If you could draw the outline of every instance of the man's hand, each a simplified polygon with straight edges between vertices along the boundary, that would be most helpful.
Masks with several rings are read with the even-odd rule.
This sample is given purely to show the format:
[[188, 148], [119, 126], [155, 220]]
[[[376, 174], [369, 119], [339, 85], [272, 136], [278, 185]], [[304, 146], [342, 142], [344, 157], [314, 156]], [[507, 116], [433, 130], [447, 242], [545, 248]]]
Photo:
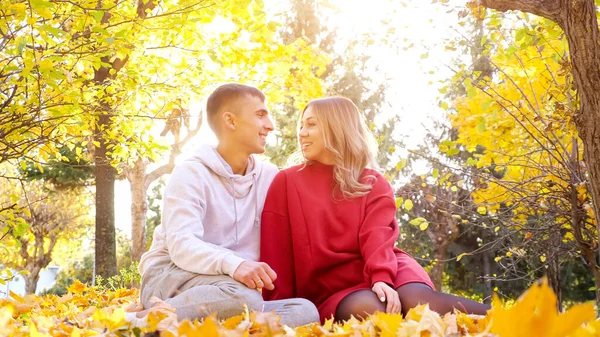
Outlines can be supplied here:
[[275, 272], [265, 263], [245, 260], [247, 261], [242, 262], [235, 271], [233, 277], [235, 280], [244, 284], [251, 289], [256, 289], [265, 288], [272, 291], [274, 288], [273, 282], [276, 280], [277, 276]]
[[372, 286], [372, 291], [377, 295], [378, 299], [382, 302], [387, 302], [386, 309], [386, 313], [392, 314], [401, 312], [401, 304], [398, 293], [394, 289], [384, 282], [377, 282]]

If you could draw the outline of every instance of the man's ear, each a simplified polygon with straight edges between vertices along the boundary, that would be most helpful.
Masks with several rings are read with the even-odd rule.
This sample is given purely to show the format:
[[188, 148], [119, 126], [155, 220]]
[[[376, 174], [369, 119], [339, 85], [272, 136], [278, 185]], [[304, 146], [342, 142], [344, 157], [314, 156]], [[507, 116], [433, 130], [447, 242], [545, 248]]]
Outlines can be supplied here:
[[224, 127], [233, 131], [235, 130], [236, 126], [236, 115], [230, 112], [226, 111], [222, 113], [222, 117], [224, 122]]

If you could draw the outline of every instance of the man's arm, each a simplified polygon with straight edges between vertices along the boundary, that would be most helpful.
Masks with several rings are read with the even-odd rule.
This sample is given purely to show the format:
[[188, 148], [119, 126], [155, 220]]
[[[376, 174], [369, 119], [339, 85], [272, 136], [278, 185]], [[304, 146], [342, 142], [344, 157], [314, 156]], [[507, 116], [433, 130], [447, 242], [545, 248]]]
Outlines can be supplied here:
[[226, 274], [233, 277], [235, 271], [244, 260], [236, 255], [233, 251], [204, 241], [204, 225], [202, 221], [205, 213], [206, 201], [201, 184], [196, 183], [201, 174], [193, 164], [185, 163], [176, 167], [165, 190], [162, 222], [165, 232], [167, 247], [172, 261], [180, 268], [200, 274], [211, 275]]

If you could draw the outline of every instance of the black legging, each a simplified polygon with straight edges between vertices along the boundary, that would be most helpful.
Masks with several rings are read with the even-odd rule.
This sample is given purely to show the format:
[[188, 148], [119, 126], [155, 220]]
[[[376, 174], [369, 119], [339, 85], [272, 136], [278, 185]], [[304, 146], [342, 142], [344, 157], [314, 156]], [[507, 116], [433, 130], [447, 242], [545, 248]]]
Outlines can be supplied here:
[[[413, 308], [420, 304], [428, 303], [430, 309], [443, 315], [456, 309], [469, 314], [474, 314], [485, 315], [490, 306], [465, 298], [435, 291], [425, 284], [419, 283], [409, 283], [396, 289], [402, 306], [402, 314], [405, 315], [409, 309]], [[335, 318], [338, 321], [348, 320], [352, 316], [363, 319], [376, 312], [385, 312], [386, 308], [386, 303], [382, 303], [374, 292], [367, 289], [356, 291], [346, 296], [339, 304], [336, 311]]]

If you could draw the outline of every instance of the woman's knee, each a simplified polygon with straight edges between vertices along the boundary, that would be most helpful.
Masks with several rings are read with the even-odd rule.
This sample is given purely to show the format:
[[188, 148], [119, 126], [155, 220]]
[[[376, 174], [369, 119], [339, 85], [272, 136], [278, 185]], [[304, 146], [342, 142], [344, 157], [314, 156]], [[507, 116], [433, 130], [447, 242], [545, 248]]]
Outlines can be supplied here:
[[335, 318], [339, 321], [344, 320], [348, 320], [352, 316], [363, 319], [376, 312], [385, 312], [385, 304], [381, 302], [373, 291], [365, 289], [356, 291], [346, 296], [339, 304], [336, 310]]
[[396, 289], [402, 306], [402, 312], [405, 313], [411, 308], [413, 308], [421, 304], [429, 303], [429, 298], [435, 291], [427, 285], [422, 283], [408, 283]]

